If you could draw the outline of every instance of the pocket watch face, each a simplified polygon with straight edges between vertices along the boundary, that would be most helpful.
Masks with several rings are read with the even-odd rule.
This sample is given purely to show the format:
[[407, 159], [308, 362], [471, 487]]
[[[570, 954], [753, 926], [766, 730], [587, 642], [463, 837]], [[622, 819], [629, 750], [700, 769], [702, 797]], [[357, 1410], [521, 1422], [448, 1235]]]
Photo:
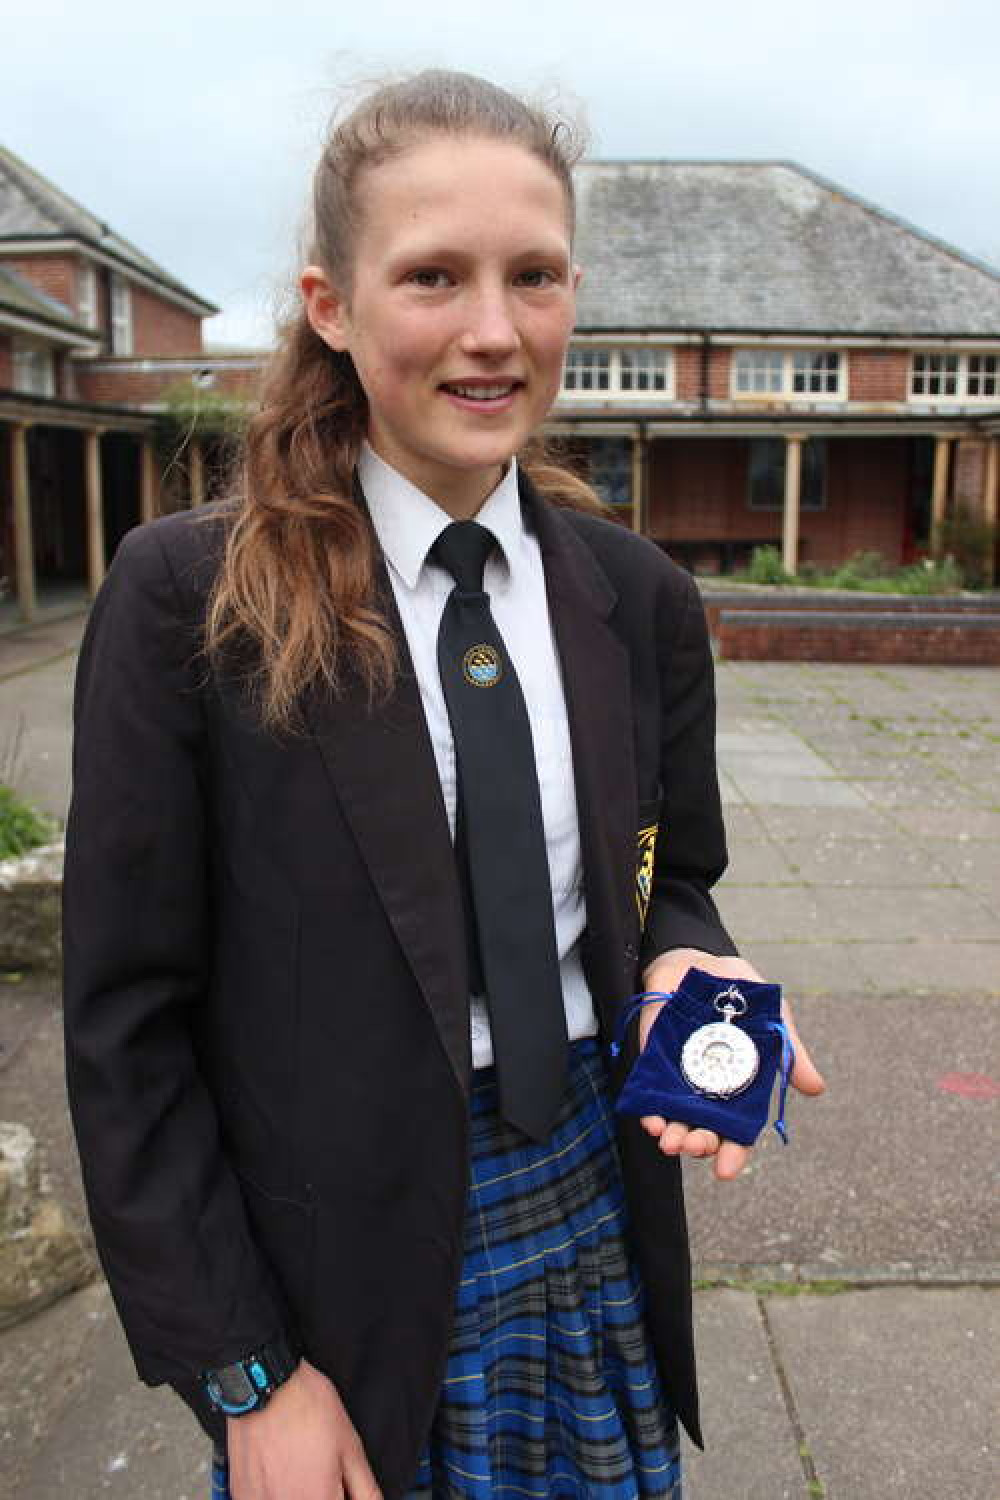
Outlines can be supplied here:
[[728, 1022], [719, 1022], [700, 1027], [687, 1040], [682, 1049], [680, 1061], [683, 1076], [693, 1089], [710, 1097], [726, 1098], [742, 1092], [754, 1081], [759, 1067], [759, 1055], [753, 1040], [736, 1025]]

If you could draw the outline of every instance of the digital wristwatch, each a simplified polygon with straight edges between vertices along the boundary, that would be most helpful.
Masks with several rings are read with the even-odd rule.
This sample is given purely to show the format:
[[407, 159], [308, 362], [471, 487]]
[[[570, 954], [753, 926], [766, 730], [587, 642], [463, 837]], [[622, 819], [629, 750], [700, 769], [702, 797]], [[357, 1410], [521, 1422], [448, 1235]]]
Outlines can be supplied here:
[[241, 1359], [220, 1368], [202, 1372], [201, 1380], [209, 1401], [214, 1409], [228, 1416], [238, 1417], [263, 1407], [274, 1391], [288, 1379], [299, 1363], [298, 1357], [293, 1354], [285, 1338], [280, 1335]]

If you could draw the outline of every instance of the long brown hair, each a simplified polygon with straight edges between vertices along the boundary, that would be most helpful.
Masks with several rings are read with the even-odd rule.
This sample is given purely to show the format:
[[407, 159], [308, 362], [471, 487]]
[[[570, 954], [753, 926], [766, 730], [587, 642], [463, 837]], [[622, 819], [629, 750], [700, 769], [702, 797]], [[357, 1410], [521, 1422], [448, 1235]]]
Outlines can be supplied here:
[[[249, 641], [255, 648], [254, 685], [263, 722], [275, 728], [292, 727], [301, 690], [318, 679], [337, 692], [347, 670], [360, 677], [371, 698], [390, 688], [397, 663], [393, 637], [374, 597], [376, 547], [369, 519], [353, 494], [353, 473], [367, 425], [367, 401], [349, 355], [333, 352], [315, 331], [301, 308], [285, 323], [263, 379], [260, 406], [248, 429], [239, 482], [228, 517], [224, 557], [209, 603], [205, 647], [215, 657], [233, 640]], [[434, 69], [377, 88], [332, 129], [314, 176], [311, 261], [320, 265], [335, 285], [350, 286], [358, 225], [358, 177], [432, 133], [485, 136], [520, 144], [548, 165], [563, 185], [572, 227], [574, 200], [572, 172], [584, 146], [577, 128], [477, 77]], [[551, 502], [591, 510], [602, 508], [593, 491], [572, 471], [562, 466], [536, 437], [519, 455], [519, 463]]]

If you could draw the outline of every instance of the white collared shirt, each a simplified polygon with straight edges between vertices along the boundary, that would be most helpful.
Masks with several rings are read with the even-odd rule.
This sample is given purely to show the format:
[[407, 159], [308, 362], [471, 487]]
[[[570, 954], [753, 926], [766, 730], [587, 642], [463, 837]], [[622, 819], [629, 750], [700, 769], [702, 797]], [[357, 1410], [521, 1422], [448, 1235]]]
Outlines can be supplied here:
[[[553, 899], [556, 937], [568, 1033], [571, 1040], [597, 1033], [597, 1018], [578, 949], [586, 921], [571, 744], [560, 667], [549, 616], [542, 560], [538, 542], [523, 524], [515, 462], [474, 518], [493, 533], [499, 545], [485, 565], [484, 584], [494, 617], [522, 686], [534, 745]], [[364, 444], [359, 461], [359, 475], [388, 571], [414, 667], [453, 839], [456, 805], [456, 762], [453, 738], [437, 662], [437, 639], [444, 606], [455, 582], [450, 574], [427, 556], [434, 543], [453, 518]], [[493, 1055], [487, 1009], [483, 997], [471, 997], [472, 1060], [474, 1069], [492, 1064]]]

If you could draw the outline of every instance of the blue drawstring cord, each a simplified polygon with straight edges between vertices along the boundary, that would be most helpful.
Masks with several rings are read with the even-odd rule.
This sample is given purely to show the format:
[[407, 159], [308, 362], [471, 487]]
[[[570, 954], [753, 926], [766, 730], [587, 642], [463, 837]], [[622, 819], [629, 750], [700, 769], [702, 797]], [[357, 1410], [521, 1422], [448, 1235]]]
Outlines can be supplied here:
[[784, 1116], [791, 1071], [795, 1061], [795, 1051], [786, 1025], [782, 1020], [767, 1022], [767, 1029], [779, 1035], [781, 1039], [782, 1050], [781, 1065], [781, 1084], [779, 1096], [779, 1111], [773, 1126], [786, 1146], [788, 1143], [788, 1134]]
[[674, 998], [675, 992], [642, 992], [630, 998], [621, 1012], [616, 1030], [616, 1035], [610, 1046], [611, 1057], [617, 1058], [620, 1054], [626, 1029], [633, 1018], [644, 1005], [658, 1001], [667, 1002]]

